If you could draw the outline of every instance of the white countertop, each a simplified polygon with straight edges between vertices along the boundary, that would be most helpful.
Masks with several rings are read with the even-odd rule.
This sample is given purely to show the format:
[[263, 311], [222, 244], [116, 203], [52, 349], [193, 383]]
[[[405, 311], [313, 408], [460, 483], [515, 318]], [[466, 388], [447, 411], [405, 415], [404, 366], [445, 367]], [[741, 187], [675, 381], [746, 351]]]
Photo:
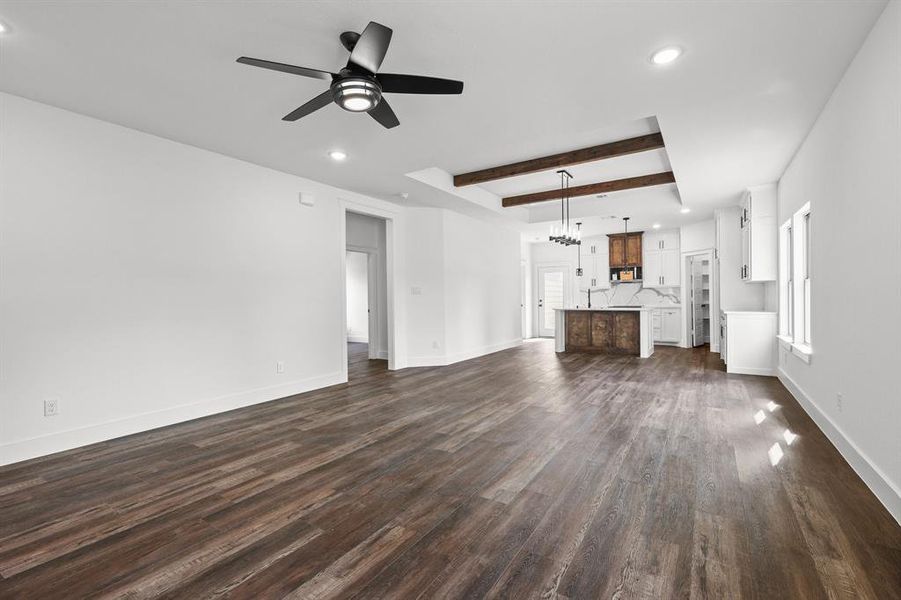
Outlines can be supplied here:
[[586, 308], [581, 307], [579, 308], [556, 308], [555, 311], [578, 311], [593, 312], [602, 311], [617, 312], [630, 311], [634, 312], [643, 311], [652, 311], [657, 307], [630, 306], [628, 307], [614, 307]]

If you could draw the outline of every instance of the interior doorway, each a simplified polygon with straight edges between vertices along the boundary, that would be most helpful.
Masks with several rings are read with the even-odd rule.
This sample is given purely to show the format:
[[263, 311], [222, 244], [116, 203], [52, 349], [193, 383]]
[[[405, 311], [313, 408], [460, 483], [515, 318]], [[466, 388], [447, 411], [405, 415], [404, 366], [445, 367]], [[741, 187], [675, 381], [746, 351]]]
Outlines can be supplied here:
[[712, 308], [712, 262], [710, 253], [694, 254], [688, 257], [689, 289], [689, 346], [697, 347], [709, 344], [711, 340]]
[[379, 218], [347, 211], [345, 225], [345, 341], [347, 345], [348, 380], [375, 370], [384, 370], [388, 368], [387, 361], [389, 357], [388, 338], [388, 316], [387, 243], [386, 220]]

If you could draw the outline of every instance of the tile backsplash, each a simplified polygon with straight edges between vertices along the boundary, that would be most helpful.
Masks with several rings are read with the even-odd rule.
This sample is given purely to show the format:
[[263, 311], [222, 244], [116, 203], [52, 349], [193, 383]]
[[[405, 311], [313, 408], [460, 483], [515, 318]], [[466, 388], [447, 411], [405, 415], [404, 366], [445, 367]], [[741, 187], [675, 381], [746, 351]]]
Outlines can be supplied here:
[[[620, 283], [611, 285], [611, 289], [592, 291], [591, 298], [592, 309], [612, 305], [657, 306], [680, 306], [680, 287], [666, 288], [643, 288], [641, 283]], [[588, 296], [586, 292], [579, 291], [576, 296], [575, 303], [578, 307], [587, 307]]]

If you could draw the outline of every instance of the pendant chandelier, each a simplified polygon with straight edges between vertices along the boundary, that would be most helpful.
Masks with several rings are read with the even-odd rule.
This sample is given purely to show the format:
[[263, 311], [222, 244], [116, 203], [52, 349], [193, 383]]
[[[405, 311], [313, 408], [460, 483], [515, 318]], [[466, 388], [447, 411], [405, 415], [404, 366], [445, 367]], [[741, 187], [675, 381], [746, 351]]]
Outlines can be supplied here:
[[581, 244], [581, 239], [580, 228], [573, 229], [570, 223], [569, 206], [569, 182], [572, 176], [566, 169], [557, 171], [561, 178], [561, 224], [551, 226], [549, 240], [567, 246]]

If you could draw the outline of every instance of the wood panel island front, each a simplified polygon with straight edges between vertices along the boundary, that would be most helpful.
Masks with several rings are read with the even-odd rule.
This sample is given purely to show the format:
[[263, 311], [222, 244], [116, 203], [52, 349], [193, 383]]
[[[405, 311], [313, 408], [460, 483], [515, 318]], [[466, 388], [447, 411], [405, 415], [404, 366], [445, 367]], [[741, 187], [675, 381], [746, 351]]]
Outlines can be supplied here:
[[651, 320], [651, 309], [640, 307], [607, 307], [595, 309], [556, 309], [555, 332], [556, 352], [587, 352], [632, 355], [648, 358], [653, 354], [654, 348]]

